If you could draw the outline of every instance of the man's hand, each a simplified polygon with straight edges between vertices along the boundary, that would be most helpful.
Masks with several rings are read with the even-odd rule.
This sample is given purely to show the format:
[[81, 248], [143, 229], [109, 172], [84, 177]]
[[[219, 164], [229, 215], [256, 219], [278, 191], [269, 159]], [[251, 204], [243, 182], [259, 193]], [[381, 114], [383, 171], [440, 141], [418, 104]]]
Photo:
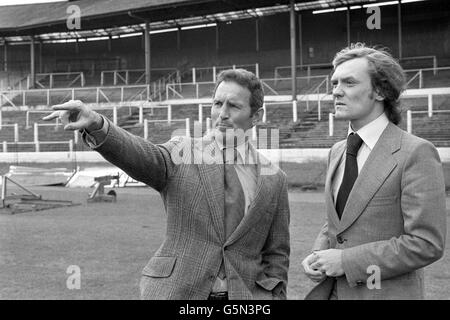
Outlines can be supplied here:
[[43, 118], [43, 120], [48, 121], [57, 118], [59, 118], [64, 126], [64, 130], [81, 130], [85, 129], [89, 132], [96, 130], [101, 129], [103, 123], [103, 119], [99, 114], [95, 112], [78, 100], [72, 100], [62, 104], [52, 106], [52, 109], [56, 111]]
[[342, 250], [338, 249], [328, 249], [326, 250], [317, 251], [312, 254], [316, 256], [314, 262], [310, 266], [312, 270], [316, 269], [331, 277], [338, 277], [344, 275], [344, 271], [342, 265]]
[[302, 265], [304, 269], [305, 274], [313, 281], [315, 282], [319, 282], [325, 278], [327, 276], [322, 271], [315, 269], [311, 268], [311, 264], [317, 261], [318, 257], [315, 253], [313, 253], [309, 255], [302, 261]]

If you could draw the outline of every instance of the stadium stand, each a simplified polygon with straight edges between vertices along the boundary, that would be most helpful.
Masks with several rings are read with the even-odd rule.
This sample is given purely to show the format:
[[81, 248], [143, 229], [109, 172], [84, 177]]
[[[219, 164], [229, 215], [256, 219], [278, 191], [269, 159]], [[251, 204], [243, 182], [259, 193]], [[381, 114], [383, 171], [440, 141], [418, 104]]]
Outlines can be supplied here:
[[[330, 62], [334, 53], [347, 44], [333, 29], [319, 35], [313, 31], [324, 22], [335, 23], [337, 31], [347, 28], [341, 12], [313, 15], [312, 10], [319, 8], [304, 1], [296, 1], [297, 14], [303, 19], [297, 24], [302, 33], [302, 45], [299, 64], [296, 68], [297, 113], [293, 114], [291, 70], [289, 63], [289, 26], [286, 22], [289, 6], [287, 1], [249, 1], [231, 6], [221, 1], [205, 1], [205, 7], [200, 8], [195, 1], [169, 1], [163, 6], [157, 1], [133, 1], [105, 7], [106, 0], [99, 0], [94, 7], [89, 0], [71, 1], [87, 12], [86, 22], [77, 39], [64, 27], [65, 20], [60, 18], [68, 4], [16, 6], [8, 7], [0, 13], [0, 44], [3, 48], [0, 52], [0, 142], [6, 152], [88, 150], [73, 133], [63, 131], [61, 125], [45, 123], [40, 119], [50, 106], [74, 99], [80, 99], [134, 134], [147, 137], [158, 143], [167, 141], [176, 129], [194, 134], [193, 128], [201, 113], [202, 130], [205, 131], [215, 76], [222, 70], [228, 68], [245, 68], [258, 74], [263, 82], [266, 96], [265, 119], [257, 128], [278, 128], [281, 148], [328, 148], [346, 135], [346, 123], [334, 121], [332, 137], [330, 133], [330, 114], [333, 110], [330, 94], [329, 76], [332, 72]], [[383, 7], [384, 29], [374, 34], [358, 25], [367, 18], [363, 10], [351, 10], [352, 24], [349, 31], [351, 41], [361, 40], [390, 47], [407, 71], [408, 89], [450, 88], [450, 55], [443, 41], [448, 35], [448, 14], [450, 10], [448, 2], [441, 0], [402, 4], [404, 31], [403, 53], [397, 47], [395, 29], [397, 14], [394, 6]], [[405, 96], [402, 100], [405, 109], [402, 127], [433, 142], [439, 147], [450, 147], [450, 95], [431, 94], [431, 100], [425, 96]], [[145, 24], [135, 17], [154, 17], [149, 30], [162, 31], [173, 26], [172, 19], [179, 18], [176, 32], [163, 32], [152, 34], [152, 62], [148, 78], [143, 49], [145, 42], [142, 36]], [[31, 62], [27, 57], [31, 33], [37, 47], [35, 73], [30, 72]], [[24, 18], [31, 12], [45, 12], [49, 13], [33, 23]], [[415, 21], [420, 21], [421, 25], [434, 38], [415, 33]], [[414, 46], [417, 41], [428, 41], [432, 46]], [[172, 6], [179, 6], [176, 13], [167, 13]], [[340, 3], [330, 1], [330, 6], [338, 7]], [[354, 4], [362, 5], [367, 2], [354, 0]], [[105, 14], [104, 20], [95, 18], [99, 14]], [[215, 20], [215, 26], [203, 25]], [[189, 29], [198, 24], [204, 28]], [[406, 110], [411, 110], [409, 123]], [[190, 127], [186, 130], [186, 118]]]

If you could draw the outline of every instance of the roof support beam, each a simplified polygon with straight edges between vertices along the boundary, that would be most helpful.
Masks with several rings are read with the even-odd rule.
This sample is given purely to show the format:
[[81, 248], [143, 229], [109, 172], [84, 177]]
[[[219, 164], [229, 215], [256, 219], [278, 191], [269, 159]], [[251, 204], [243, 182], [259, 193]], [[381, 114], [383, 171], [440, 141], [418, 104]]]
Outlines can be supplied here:
[[4, 63], [3, 68], [5, 72], [8, 71], [8, 65], [7, 63], [8, 59], [8, 49], [7, 51], [8, 44], [7, 46], [7, 42], [5, 39], [4, 44]]
[[299, 41], [299, 64], [302, 65], [303, 65], [303, 46], [302, 29], [302, 16], [300, 12], [298, 15], [298, 23], [299, 27], [298, 31], [299, 33], [298, 37]]
[[146, 84], [150, 84], [151, 82], [151, 58], [150, 31], [150, 25], [149, 21], [146, 21], [145, 24], [144, 38], [145, 42], [145, 74]]
[[351, 28], [350, 21], [350, 9], [351, 8], [347, 7], [346, 14], [346, 22], [347, 40], [347, 46], [350, 47], [351, 39], [351, 33], [350, 26]]
[[297, 100], [297, 94], [296, 71], [296, 23], [295, 14], [296, 16], [295, 9], [295, 2], [294, 0], [290, 0], [290, 35], [291, 57], [291, 71], [292, 83], [291, 81], [292, 87], [292, 100], [295, 101]]
[[401, 7], [401, 3], [399, 0], [398, 5], [398, 11], [397, 9], [398, 17], [398, 56], [401, 60], [402, 56], [402, 20]]
[[145, 26], [143, 33], [144, 42], [145, 54], [145, 76], [146, 84], [150, 85], [151, 81], [151, 58], [150, 31], [150, 19], [141, 17], [135, 14], [130, 11], [128, 11], [128, 15], [133, 18], [137, 19], [144, 22], [144, 26]]
[[177, 51], [181, 51], [181, 27], [177, 27]]
[[29, 88], [34, 88], [35, 84], [36, 77], [35, 76], [35, 41], [34, 36], [31, 37], [30, 50], [30, 79]]
[[257, 17], [255, 20], [255, 41], [256, 39], [255, 48], [256, 52], [258, 52], [260, 51], [259, 34], [259, 20]]
[[220, 45], [219, 30], [219, 23], [216, 23], [215, 31], [216, 49], [217, 57], [219, 54]]
[[39, 40], [39, 73], [43, 73], [44, 72], [43, 69], [43, 53], [42, 55], [43, 48], [43, 44], [42, 40]]

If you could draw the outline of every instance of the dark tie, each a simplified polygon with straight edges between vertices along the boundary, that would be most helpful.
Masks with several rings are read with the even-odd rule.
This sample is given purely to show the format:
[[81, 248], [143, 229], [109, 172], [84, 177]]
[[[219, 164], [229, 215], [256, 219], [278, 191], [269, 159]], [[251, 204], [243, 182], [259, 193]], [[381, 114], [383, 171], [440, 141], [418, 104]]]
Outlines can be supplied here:
[[[243, 189], [238, 177], [235, 167], [237, 156], [237, 150], [232, 148], [233, 149], [224, 149], [223, 153], [224, 161], [224, 210], [225, 230], [226, 238], [227, 240], [239, 224], [244, 215], [245, 205], [245, 199]], [[219, 278], [224, 279], [225, 277], [224, 263], [222, 262], [219, 273]]]
[[225, 201], [224, 205], [225, 225], [226, 238], [228, 238], [235, 229], [238, 226], [244, 215], [245, 207], [245, 199], [243, 189], [238, 177], [235, 167], [237, 159], [237, 149], [225, 149], [223, 154], [224, 156], [224, 197]]
[[347, 146], [345, 166], [344, 174], [343, 178], [338, 194], [336, 202], [336, 210], [340, 219], [344, 210], [348, 197], [353, 187], [354, 183], [357, 178], [358, 174], [357, 155], [358, 151], [361, 146], [363, 141], [358, 134], [352, 133], [347, 137]]

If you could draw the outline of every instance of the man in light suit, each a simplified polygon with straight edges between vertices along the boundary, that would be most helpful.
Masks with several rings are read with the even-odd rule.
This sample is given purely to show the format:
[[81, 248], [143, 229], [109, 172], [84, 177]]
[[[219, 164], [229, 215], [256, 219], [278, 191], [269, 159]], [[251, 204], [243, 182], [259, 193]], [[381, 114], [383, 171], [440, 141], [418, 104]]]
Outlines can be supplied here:
[[424, 267], [436, 261], [443, 256], [446, 233], [445, 189], [442, 168], [437, 150], [431, 143], [401, 130], [397, 125], [400, 120], [399, 97], [406, 83], [402, 68], [387, 52], [370, 48], [358, 43], [337, 53], [333, 62], [334, 70], [332, 78], [335, 113], [335, 119], [349, 120], [348, 139], [335, 144], [331, 149], [329, 155], [325, 189], [327, 218], [313, 246], [312, 253], [303, 260], [302, 265], [307, 276], [318, 283], [305, 299], [424, 299]]
[[83, 139], [107, 160], [120, 168], [135, 179], [143, 182], [160, 192], [167, 215], [167, 226], [165, 240], [143, 270], [140, 286], [142, 299], [205, 299], [216, 300], [239, 299], [286, 299], [287, 276], [290, 250], [289, 237], [289, 213], [286, 175], [262, 156], [247, 139], [249, 131], [263, 116], [263, 93], [261, 82], [252, 73], [242, 69], [224, 71], [218, 76], [211, 110], [212, 134], [202, 138], [175, 137], [166, 143], [157, 145], [127, 132], [93, 111], [79, 101], [73, 101], [53, 107], [55, 112], [43, 119], [62, 118], [66, 130], [81, 130]]

